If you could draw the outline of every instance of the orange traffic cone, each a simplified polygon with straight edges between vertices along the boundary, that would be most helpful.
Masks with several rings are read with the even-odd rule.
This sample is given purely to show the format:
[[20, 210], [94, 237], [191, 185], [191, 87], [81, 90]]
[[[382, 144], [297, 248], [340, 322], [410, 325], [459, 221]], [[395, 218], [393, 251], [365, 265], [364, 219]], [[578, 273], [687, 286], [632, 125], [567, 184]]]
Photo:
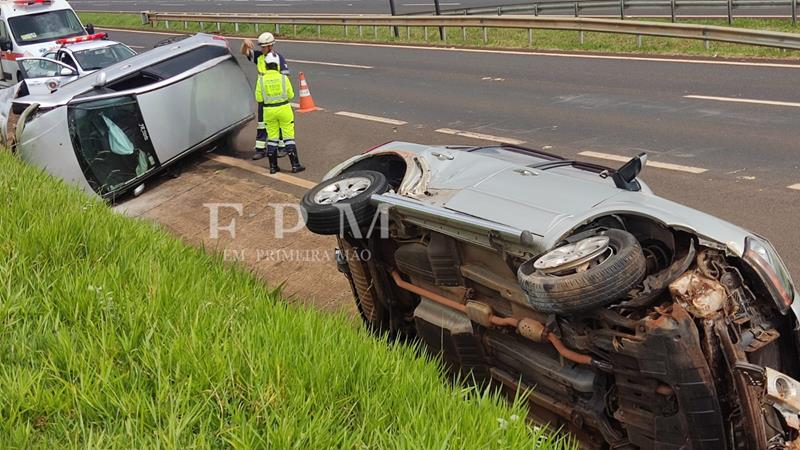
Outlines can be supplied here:
[[311, 95], [303, 72], [299, 72], [300, 87], [299, 102], [300, 108], [299, 106], [298, 112], [309, 112], [322, 109], [315, 106], [313, 99]]

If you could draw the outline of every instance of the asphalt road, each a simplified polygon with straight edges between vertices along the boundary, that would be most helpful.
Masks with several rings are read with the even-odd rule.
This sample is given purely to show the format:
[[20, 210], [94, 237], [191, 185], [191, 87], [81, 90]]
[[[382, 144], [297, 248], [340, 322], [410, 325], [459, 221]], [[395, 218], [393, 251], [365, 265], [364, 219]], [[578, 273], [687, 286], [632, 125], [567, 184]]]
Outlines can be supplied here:
[[[72, 0], [71, 4], [77, 11], [127, 11], [206, 12], [259, 13], [288, 14], [390, 14], [389, 0]], [[440, 0], [441, 10], [455, 10], [487, 6], [544, 3], [557, 0], [534, 1], [529, 0]], [[775, 16], [788, 17], [791, 13], [790, 5], [740, 8], [734, 8], [733, 14], [738, 17], [757, 16]], [[431, 12], [435, 9], [432, 0], [395, 0], [396, 14]], [[678, 8], [676, 13], [679, 17], [700, 16], [724, 16], [728, 13], [725, 7], [692, 6]], [[626, 7], [626, 14], [631, 16], [666, 17], [670, 16], [670, 8], [636, 7]], [[618, 8], [593, 8], [582, 10], [580, 15], [605, 16], [616, 17], [619, 13]], [[550, 10], [548, 14], [574, 15], [573, 11], [567, 10]]]
[[[566, 156], [617, 166], [619, 162], [608, 160], [646, 151], [657, 164], [649, 166], [643, 177], [658, 194], [723, 218], [767, 236], [779, 248], [796, 279], [800, 280], [800, 163], [797, 158], [800, 116], [800, 65], [734, 63], [600, 57], [403, 48], [385, 46], [287, 42], [277, 44], [294, 73], [305, 71], [315, 102], [327, 111], [298, 116], [298, 139], [309, 170], [302, 176], [317, 181], [331, 166], [374, 145], [398, 138], [423, 142], [483, 142], [479, 139], [447, 135], [438, 130], [445, 128], [494, 136]], [[149, 34], [113, 32], [111, 37], [139, 47], [149, 47], [161, 37]], [[407, 122], [403, 124], [389, 124], [336, 115], [340, 112], [364, 114]], [[309, 140], [332, 142], [323, 152], [303, 147], [304, 135]], [[243, 61], [251, 77], [255, 76], [253, 64]]]

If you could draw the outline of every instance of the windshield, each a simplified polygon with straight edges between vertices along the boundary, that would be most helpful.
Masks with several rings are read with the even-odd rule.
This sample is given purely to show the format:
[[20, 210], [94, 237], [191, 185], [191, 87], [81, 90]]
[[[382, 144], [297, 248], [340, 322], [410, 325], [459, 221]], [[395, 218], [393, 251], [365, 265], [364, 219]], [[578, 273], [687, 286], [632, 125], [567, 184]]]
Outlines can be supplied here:
[[86, 33], [73, 10], [66, 9], [64, 10], [50, 11], [41, 13], [12, 17], [8, 19], [9, 25], [17, 43], [23, 45], [52, 41], [57, 39], [81, 35]]
[[78, 64], [86, 71], [97, 70], [104, 68], [115, 63], [129, 58], [135, 55], [135, 52], [126, 46], [120, 44], [116, 44], [111, 46], [81, 51], [72, 53], [77, 60]]

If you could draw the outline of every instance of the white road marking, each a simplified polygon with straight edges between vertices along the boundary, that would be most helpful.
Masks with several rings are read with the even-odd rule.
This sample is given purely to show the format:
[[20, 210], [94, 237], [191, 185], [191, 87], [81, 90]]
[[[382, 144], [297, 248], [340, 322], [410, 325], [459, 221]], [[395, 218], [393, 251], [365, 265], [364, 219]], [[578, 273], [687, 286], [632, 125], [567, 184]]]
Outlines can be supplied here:
[[495, 136], [486, 134], [457, 130], [446, 128], [442, 128], [434, 131], [441, 133], [472, 138], [494, 142], [507, 143], [507, 144], [520, 145], [525, 143], [525, 141], [509, 138]]
[[[733, 66], [762, 67], [796, 69], [800, 69], [800, 64], [770, 63], [731, 61], [703, 60], [664, 58], [628, 56], [620, 56], [585, 54], [571, 54], [517, 51], [510, 50], [476, 49], [448, 47], [432, 47], [404, 45], [319, 41], [309, 40], [299, 40], [284, 38], [284, 42], [291, 43], [326, 45], [355, 46], [417, 50], [442, 51], [473, 53], [483, 53], [528, 56], [547, 57], [557, 57], [583, 59], [613, 60], [692, 64], [724, 65]], [[182, 33], [174, 33], [159, 31], [151, 31], [109, 28], [102, 28], [102, 30], [148, 34], [179, 35]], [[224, 36], [229, 39], [242, 39], [242, 37]]]
[[394, 125], [398, 126], [407, 124], [407, 122], [399, 120], [386, 118], [375, 116], [363, 114], [344, 111], [340, 111], [335, 113], [337, 115], [344, 116], [366, 120]]
[[800, 191], [800, 183], [798, 183], [788, 186], [789, 189], [797, 190]]
[[[404, 3], [400, 5], [403, 6], [431, 6], [431, 4], [429, 3]], [[440, 6], [459, 6], [462, 4], [457, 2], [455, 3], [439, 3]]]
[[796, 107], [800, 107], [800, 103], [765, 100], [761, 100], [740, 98], [720, 97], [697, 95], [685, 95], [684, 98], [694, 99], [709, 100], [724, 102], [746, 103], [751, 104], [757, 104], [775, 106]]
[[[649, 160], [646, 163], [647, 166], [651, 167], [697, 174], [707, 172], [707, 169], [669, 163], [665, 163]], [[626, 162], [630, 160], [630, 157], [591, 151], [584, 151], [577, 154], [584, 156], [621, 162]]]
[[352, 68], [365, 69], [373, 69], [373, 66], [359, 65], [340, 63], [313, 61], [303, 60], [289, 59], [286, 61], [295, 63], [308, 64], [322, 65], [331, 66]]
[[246, 171], [260, 175], [267, 176], [302, 188], [309, 189], [316, 186], [316, 182], [307, 180], [291, 175], [280, 172], [273, 174], [269, 174], [267, 168], [235, 158], [223, 155], [207, 154], [206, 158], [232, 167], [236, 167]]

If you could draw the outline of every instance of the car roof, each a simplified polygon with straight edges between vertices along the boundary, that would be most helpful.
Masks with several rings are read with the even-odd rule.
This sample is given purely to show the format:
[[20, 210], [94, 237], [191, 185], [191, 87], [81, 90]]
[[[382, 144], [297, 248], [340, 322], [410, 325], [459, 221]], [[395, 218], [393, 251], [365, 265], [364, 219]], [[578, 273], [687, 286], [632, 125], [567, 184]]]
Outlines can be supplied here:
[[158, 63], [199, 48], [206, 46], [215, 46], [227, 48], [227, 42], [223, 39], [206, 34], [199, 33], [185, 39], [141, 53], [71, 82], [64, 85], [55, 92], [45, 95], [31, 95], [15, 99], [16, 103], [32, 104], [37, 103], [42, 107], [54, 107], [69, 102], [72, 98], [93, 90], [100, 74], [106, 74], [106, 85]]

